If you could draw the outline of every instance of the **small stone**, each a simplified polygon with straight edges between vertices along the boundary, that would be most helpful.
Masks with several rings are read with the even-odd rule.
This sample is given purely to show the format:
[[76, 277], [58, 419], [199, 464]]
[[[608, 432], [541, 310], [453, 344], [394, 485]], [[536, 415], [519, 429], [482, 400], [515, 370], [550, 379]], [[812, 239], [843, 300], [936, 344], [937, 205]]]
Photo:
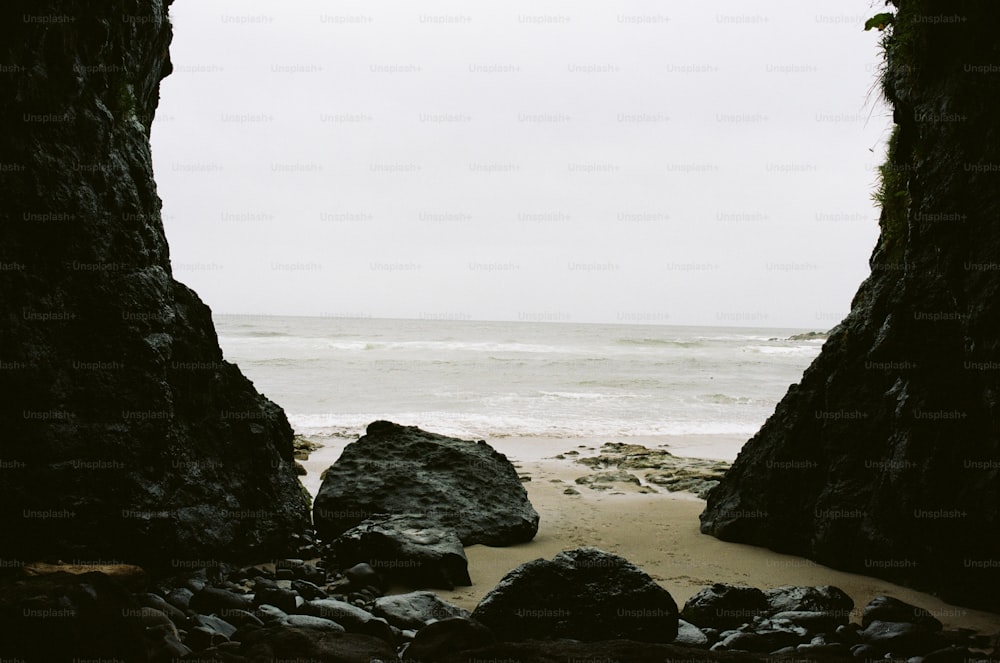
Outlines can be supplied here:
[[350, 581], [351, 585], [360, 588], [369, 585], [373, 585], [379, 587], [384, 587], [384, 582], [380, 575], [367, 563], [359, 563], [347, 569], [344, 573], [346, 578]]
[[236, 626], [216, 616], [196, 615], [189, 620], [189, 625], [193, 627], [206, 627], [225, 636], [227, 639], [231, 639], [237, 630]]
[[256, 607], [256, 612], [263, 623], [267, 626], [283, 623], [288, 616], [288, 614], [273, 605], [263, 604]]
[[680, 646], [696, 647], [700, 648], [709, 646], [709, 639], [700, 629], [684, 620], [678, 619], [678, 631], [677, 636], [672, 644]]
[[238, 594], [228, 590], [207, 587], [190, 598], [190, 608], [200, 614], [211, 614], [230, 609], [247, 609], [251, 607], [251, 598], [247, 595]]
[[189, 609], [192, 598], [195, 594], [189, 589], [181, 586], [170, 591], [165, 598], [167, 603], [182, 611]]
[[157, 594], [151, 593], [136, 594], [137, 601], [143, 606], [153, 608], [162, 612], [177, 626], [182, 626], [187, 622], [187, 617], [184, 611], [168, 602], [162, 597]]
[[201, 651], [228, 641], [226, 636], [206, 626], [197, 626], [188, 630], [184, 643], [188, 647], [195, 651]]
[[307, 630], [327, 632], [336, 632], [341, 633], [345, 632], [345, 628], [336, 622], [329, 619], [308, 615], [296, 614], [298, 615], [290, 615], [282, 622], [286, 625]]
[[307, 601], [326, 598], [327, 594], [323, 589], [308, 581], [296, 579], [291, 582], [291, 589]]
[[259, 617], [250, 612], [239, 609], [228, 609], [217, 615], [240, 630], [248, 626], [253, 627], [263, 627], [264, 623]]
[[374, 601], [373, 614], [384, 618], [391, 624], [403, 629], [419, 629], [431, 622], [452, 617], [470, 617], [468, 611], [448, 603], [439, 598], [436, 594], [428, 591], [420, 591], [404, 594], [380, 597]]
[[841, 626], [847, 625], [848, 619], [848, 614], [840, 612], [798, 611], [788, 611], [774, 614], [771, 619], [787, 621], [807, 629], [812, 632], [832, 633]]
[[276, 607], [286, 613], [292, 613], [297, 609], [298, 605], [296, 600], [298, 596], [293, 590], [280, 588], [261, 588], [256, 592], [253, 603], [256, 606], [267, 604]]
[[882, 654], [878, 649], [866, 644], [857, 644], [850, 648], [851, 655], [856, 658], [861, 658], [867, 660], [872, 660], [881, 658]]

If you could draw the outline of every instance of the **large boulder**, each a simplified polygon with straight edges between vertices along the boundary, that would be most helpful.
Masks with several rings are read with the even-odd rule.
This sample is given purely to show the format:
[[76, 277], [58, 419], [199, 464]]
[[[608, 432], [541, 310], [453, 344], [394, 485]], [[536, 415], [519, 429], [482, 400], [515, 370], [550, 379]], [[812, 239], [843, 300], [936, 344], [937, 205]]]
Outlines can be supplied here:
[[[870, 260], [871, 274], [854, 297], [849, 315], [834, 329], [818, 357], [777, 406], [775, 412], [743, 449], [721, 482], [710, 494], [701, 521], [702, 531], [728, 541], [748, 543], [808, 557], [830, 566], [877, 576], [931, 590], [949, 601], [1000, 610], [1000, 537], [988, 535], [1000, 530], [1000, 435], [1000, 223], [1000, 189], [996, 167], [1000, 162], [1000, 79], [981, 63], [993, 63], [1000, 18], [993, 0], [968, 0], [957, 5], [923, 0], [891, 0], [896, 9], [892, 25], [883, 32], [886, 60], [881, 82], [896, 124], [881, 173], [881, 234]], [[931, 21], [927, 17], [946, 14], [955, 20]]]
[[539, 519], [515, 470], [507, 458], [482, 441], [474, 442], [433, 434], [414, 427], [406, 427], [384, 421], [376, 421], [368, 426], [366, 435], [346, 447], [338, 460], [327, 470], [314, 504], [313, 517], [317, 532], [324, 540], [331, 540], [375, 515], [421, 514], [426, 524], [455, 530], [464, 545], [480, 543], [497, 547], [531, 540], [537, 531]]
[[468, 563], [461, 540], [453, 529], [438, 527], [421, 516], [411, 514], [368, 519], [340, 535], [332, 544], [334, 564], [342, 569], [364, 561], [392, 581], [420, 588], [426, 587], [452, 589], [458, 585], [467, 586], [472, 584], [467, 567]]
[[668, 643], [676, 638], [678, 630], [678, 609], [670, 594], [641, 570], [623, 558], [591, 547], [584, 547], [558, 553], [552, 560], [540, 559], [525, 563], [508, 573], [478, 604], [472, 616], [493, 631], [499, 639], [514, 641], [530, 639], [567, 638], [588, 641], [619, 639]]
[[294, 471], [291, 429], [282, 410], [260, 394], [236, 366], [223, 360], [209, 308], [189, 289], [174, 279], [154, 181], [149, 136], [161, 79], [170, 73], [168, 0], [108, 0], [85, 10], [70, 0], [6, 0], [0, 4], [0, 32], [5, 70], [0, 77], [0, 156], [3, 199], [0, 224], [0, 421], [3, 474], [0, 488], [0, 558], [134, 561], [151, 570], [194, 559], [267, 559], [287, 555], [291, 535], [309, 528], [309, 507]]

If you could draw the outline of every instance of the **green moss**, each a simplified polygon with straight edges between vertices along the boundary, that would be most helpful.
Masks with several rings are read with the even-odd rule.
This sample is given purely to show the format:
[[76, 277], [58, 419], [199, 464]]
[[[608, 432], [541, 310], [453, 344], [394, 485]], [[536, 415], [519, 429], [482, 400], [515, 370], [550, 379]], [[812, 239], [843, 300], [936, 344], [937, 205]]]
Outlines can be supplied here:
[[910, 202], [908, 190], [908, 176], [912, 167], [909, 156], [900, 146], [900, 127], [896, 126], [888, 142], [886, 160], [879, 168], [879, 181], [877, 190], [873, 194], [873, 199], [881, 206], [880, 225], [881, 235], [880, 244], [885, 262], [902, 262], [908, 231], [908, 213]]
[[[919, 17], [925, 10], [926, 0], [894, 0], [885, 4], [895, 4], [899, 10], [894, 14], [884, 13], [872, 17], [866, 24], [866, 29], [877, 28], [883, 33], [879, 44], [883, 60], [879, 82], [885, 100], [893, 107], [895, 116], [905, 125], [912, 114], [904, 101], [915, 86], [915, 78], [920, 72], [919, 56], [924, 32], [920, 27]], [[888, 141], [885, 161], [879, 168], [879, 182], [872, 198], [881, 208], [880, 223], [881, 235], [879, 245], [880, 259], [885, 262], [902, 263], [908, 234], [908, 215], [910, 204], [909, 181], [913, 168], [914, 156], [910, 147], [912, 127], [896, 125]]]
[[137, 102], [132, 85], [125, 81], [123, 76], [116, 86], [113, 103], [113, 112], [117, 120], [126, 120], [136, 117]]

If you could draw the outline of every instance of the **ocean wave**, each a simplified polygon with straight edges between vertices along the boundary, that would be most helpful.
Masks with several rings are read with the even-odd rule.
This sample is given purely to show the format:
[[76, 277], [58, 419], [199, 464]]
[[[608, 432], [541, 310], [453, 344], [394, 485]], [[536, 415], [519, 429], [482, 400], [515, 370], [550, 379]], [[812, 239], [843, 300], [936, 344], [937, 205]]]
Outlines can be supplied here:
[[718, 393], [713, 394], [708, 394], [697, 396], [696, 399], [701, 402], [723, 405], [750, 405], [760, 402], [748, 397], [736, 397]]
[[743, 352], [749, 352], [762, 354], [779, 355], [806, 356], [811, 356], [818, 355], [821, 349], [820, 345], [813, 343], [806, 345], [797, 345], [767, 346], [763, 345], [757, 346], [744, 346], [739, 349]]
[[653, 338], [642, 338], [627, 337], [618, 339], [614, 342], [619, 345], [632, 346], [647, 346], [651, 347], [664, 346], [683, 348], [702, 347], [705, 345], [701, 339], [684, 340]]
[[759, 429], [760, 423], [707, 421], [625, 421], [621, 420], [577, 419], [563, 421], [525, 416], [446, 412], [384, 412], [376, 413], [335, 415], [288, 414], [288, 418], [297, 434], [309, 436], [355, 439], [364, 433], [366, 426], [374, 420], [385, 419], [402, 425], [415, 426], [439, 434], [467, 439], [509, 438], [509, 437], [570, 439], [612, 437], [616, 438], [661, 436], [726, 435], [749, 437]]

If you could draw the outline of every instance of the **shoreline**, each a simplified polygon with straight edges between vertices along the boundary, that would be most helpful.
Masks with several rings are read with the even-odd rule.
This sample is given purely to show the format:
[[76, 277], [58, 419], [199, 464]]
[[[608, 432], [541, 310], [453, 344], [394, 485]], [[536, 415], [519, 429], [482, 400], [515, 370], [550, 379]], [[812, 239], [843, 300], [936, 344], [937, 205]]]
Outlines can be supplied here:
[[[694, 593], [716, 582], [747, 585], [766, 590], [783, 585], [834, 585], [845, 591], [856, 603], [850, 620], [860, 622], [862, 608], [876, 596], [884, 594], [918, 606], [941, 621], [948, 628], [968, 628], [988, 636], [1000, 633], [1000, 615], [952, 605], [931, 595], [873, 577], [832, 569], [807, 559], [744, 544], [724, 542], [699, 532], [699, 517], [705, 502], [689, 493], [671, 493], [657, 486], [616, 483], [612, 490], [595, 490], [574, 481], [594, 472], [569, 458], [559, 459], [553, 457], [575, 449], [583, 457], [596, 454], [605, 439], [498, 438], [486, 441], [510, 459], [520, 475], [531, 479], [523, 483], [540, 518], [538, 534], [529, 542], [499, 549], [476, 544], [465, 548], [473, 586], [433, 591], [443, 599], [471, 611], [507, 572], [525, 562], [540, 558], [549, 559], [562, 550], [589, 545], [627, 558], [670, 592], [680, 608]], [[337, 439], [302, 462], [309, 472], [302, 483], [319, 489], [319, 474], [334, 461], [349, 441]], [[700, 446], [697, 440], [618, 438], [614, 440], [650, 446], [651, 440], [677, 454]], [[389, 593], [405, 593], [409, 588], [395, 587]], [[577, 495], [563, 493], [568, 487], [579, 491]]]

